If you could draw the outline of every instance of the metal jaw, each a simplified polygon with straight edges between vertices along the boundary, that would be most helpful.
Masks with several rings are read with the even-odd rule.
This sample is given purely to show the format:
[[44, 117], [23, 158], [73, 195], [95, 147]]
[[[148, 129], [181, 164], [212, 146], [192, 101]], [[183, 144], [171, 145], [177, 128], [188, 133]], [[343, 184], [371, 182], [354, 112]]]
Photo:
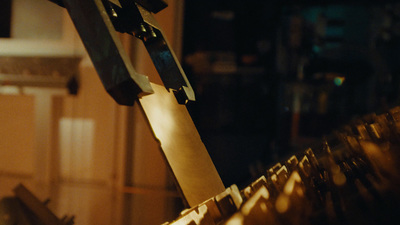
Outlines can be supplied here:
[[138, 97], [153, 93], [150, 83], [147, 76], [136, 73], [117, 35], [116, 31], [129, 33], [143, 41], [164, 84], [165, 88], [169, 91], [173, 91], [179, 103], [184, 104], [190, 101], [195, 101], [194, 92], [174, 53], [171, 49], [162, 31], [158, 25], [152, 14], [161, 10], [168, 5], [162, 0], [56, 0], [49, 0], [59, 5], [66, 8], [80, 36], [91, 59], [104, 86], [108, 93], [114, 98], [117, 103], [124, 105], [132, 105]]

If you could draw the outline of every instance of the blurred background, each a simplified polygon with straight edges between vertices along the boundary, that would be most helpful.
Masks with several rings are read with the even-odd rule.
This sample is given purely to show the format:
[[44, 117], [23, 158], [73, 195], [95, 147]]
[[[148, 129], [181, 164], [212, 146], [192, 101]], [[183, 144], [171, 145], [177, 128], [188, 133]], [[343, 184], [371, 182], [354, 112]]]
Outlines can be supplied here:
[[[342, 125], [359, 116], [373, 112], [378, 113], [399, 104], [400, 54], [400, 4], [395, 1], [306, 1], [264, 1], [248, 0], [244, 1], [168, 0], [169, 7], [155, 15], [180, 60], [188, 78], [195, 90], [197, 101], [187, 107], [225, 185], [236, 184], [240, 187], [259, 176], [260, 172], [278, 161], [304, 149]], [[176, 218], [183, 206], [161, 154], [141, 111], [137, 106], [127, 107], [117, 105], [105, 91], [65, 10], [47, 0], [4, 0], [0, 12], [0, 197], [12, 195], [12, 189], [18, 182], [23, 182], [42, 198], [50, 196], [55, 201], [49, 205], [57, 213], [77, 214], [77, 224], [159, 224]], [[138, 73], [146, 74], [154, 84], [161, 82], [143, 45], [129, 35], [121, 34], [120, 38]]]
[[399, 4], [385, 1], [374, 1], [367, 3], [363, 1], [274, 1], [218, 1], [218, 3], [203, 1], [192, 1], [185, 6], [183, 62], [187, 73], [197, 93], [197, 102], [189, 107], [201, 135], [225, 183], [237, 183], [246, 182], [251, 173], [284, 157], [305, 148], [355, 117], [372, 112], [378, 112], [397, 104], [399, 99], [399, 47], [400, 23]]

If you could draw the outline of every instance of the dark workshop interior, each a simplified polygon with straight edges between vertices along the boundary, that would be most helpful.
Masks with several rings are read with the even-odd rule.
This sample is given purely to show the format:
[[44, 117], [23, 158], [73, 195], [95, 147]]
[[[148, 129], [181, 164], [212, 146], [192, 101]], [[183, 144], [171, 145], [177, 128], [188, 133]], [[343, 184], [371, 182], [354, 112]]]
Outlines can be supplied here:
[[367, 3], [360, 1], [313, 1], [224, 1], [206, 3], [205, 1], [192, 1], [186, 4], [184, 35], [184, 58], [183, 63], [197, 95], [197, 103], [188, 106], [191, 114], [208, 149], [214, 160], [225, 184], [246, 182], [252, 171], [261, 165], [269, 165], [312, 144], [319, 139], [353, 119], [368, 113], [383, 111], [399, 103], [399, 25], [398, 4], [393, 4], [374, 1]]
[[[371, 118], [389, 111], [400, 104], [400, 5], [399, 1], [285, 0], [218, 0], [167, 0], [169, 6], [155, 15], [176, 54], [196, 96], [196, 101], [187, 103], [186, 107], [225, 187], [236, 185], [240, 191], [265, 174], [268, 169], [294, 155], [300, 157], [307, 148], [319, 148], [322, 140], [328, 140], [335, 131], [349, 131], [348, 123], [357, 124], [367, 114]], [[57, 4], [62, 1], [34, 0], [27, 6], [23, 0], [3, 0], [0, 11], [0, 178], [0, 224], [42, 225], [46, 223], [32, 223], [19, 212], [8, 211], [7, 204], [16, 204], [10, 197], [21, 191], [20, 182], [41, 199], [51, 198], [51, 202], [47, 205], [60, 219], [64, 214], [75, 215], [75, 224], [117, 225], [134, 224], [161, 224], [174, 221], [183, 209], [193, 207], [184, 199], [164, 155], [160, 154], [160, 143], [155, 138], [142, 108], [136, 103], [131, 107], [118, 105], [107, 93], [99, 79], [95, 68], [66, 10]], [[131, 35], [117, 34], [136, 72], [147, 75], [152, 83], [163, 84], [142, 43]], [[238, 222], [234, 219], [207, 223], [206, 219], [197, 221], [194, 216], [192, 221], [177, 223], [190, 225], [215, 224], [258, 224], [258, 222]], [[355, 215], [346, 224], [380, 224], [374, 220], [357, 222]], [[339, 219], [330, 220], [328, 224], [344, 224], [339, 210], [335, 209]], [[271, 222], [271, 224], [305, 224], [298, 221]], [[382, 208], [389, 214], [394, 206], [395, 202]], [[308, 224], [323, 224], [319, 217]], [[117, 0], [96, 1], [114, 5]], [[156, 0], [134, 1], [137, 2], [160, 2]], [[199, 216], [202, 212], [199, 206], [195, 215]], [[233, 196], [229, 204], [237, 204]], [[399, 200], [399, 192], [393, 192]], [[387, 225], [392, 222], [388, 216]]]

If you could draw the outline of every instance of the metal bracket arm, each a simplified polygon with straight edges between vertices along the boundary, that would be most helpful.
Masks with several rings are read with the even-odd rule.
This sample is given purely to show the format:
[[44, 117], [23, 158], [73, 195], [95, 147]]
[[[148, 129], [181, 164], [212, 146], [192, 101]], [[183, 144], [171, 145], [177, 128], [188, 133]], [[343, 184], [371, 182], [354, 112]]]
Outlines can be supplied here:
[[142, 40], [167, 90], [172, 91], [180, 104], [185, 104], [189, 101], [195, 101], [194, 92], [174, 53], [171, 49], [162, 31], [158, 25], [152, 14], [161, 10], [168, 5], [162, 0], [48, 0], [66, 8], [79, 34], [90, 57], [105, 88], [110, 95], [114, 98], [117, 103], [124, 105], [132, 105], [138, 97], [149, 94], [153, 92], [147, 76], [136, 73], [124, 49], [116, 31], [129, 33]]

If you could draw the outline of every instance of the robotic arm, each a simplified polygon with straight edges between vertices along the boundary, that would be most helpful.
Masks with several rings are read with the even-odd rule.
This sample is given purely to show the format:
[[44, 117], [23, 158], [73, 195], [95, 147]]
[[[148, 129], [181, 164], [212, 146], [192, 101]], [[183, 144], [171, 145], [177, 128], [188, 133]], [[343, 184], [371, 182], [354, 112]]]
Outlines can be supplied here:
[[[187, 206], [193, 206], [225, 190], [223, 183], [210, 157], [184, 104], [195, 100], [194, 93], [175, 55], [170, 48], [168, 43], [152, 14], [157, 12], [166, 7], [165, 1], [160, 0], [50, 0], [66, 8], [69, 13], [106, 90], [119, 104], [132, 105], [135, 101], [141, 106], [155, 137], [158, 141], [163, 155], [174, 177], [178, 188]], [[146, 76], [136, 73], [128, 57], [123, 48], [116, 31], [129, 33], [142, 40], [165, 86], [151, 84]]]
[[112, 96], [117, 103], [124, 105], [132, 105], [137, 98], [141, 96], [154, 93], [147, 76], [139, 74], [134, 70], [129, 58], [123, 48], [116, 31], [133, 35], [142, 40], [167, 90], [172, 91], [180, 104], [184, 104], [190, 101], [195, 101], [194, 92], [174, 53], [171, 49], [161, 29], [152, 14], [164, 9], [168, 5], [162, 0], [48, 0], [66, 8], [79, 34], [90, 57], [103, 84], [108, 93]]
[[[210, 157], [184, 104], [195, 100], [194, 93], [175, 55], [170, 48], [168, 43], [152, 14], [161, 10], [167, 6], [163, 0], [50, 0], [67, 9], [106, 90], [119, 104], [132, 105], [135, 101], [141, 106], [155, 137], [158, 141], [163, 155], [175, 179], [177, 188], [181, 193], [185, 203], [189, 206], [193, 206], [225, 190], [223, 183]], [[146, 76], [136, 73], [128, 57], [123, 48], [116, 31], [129, 33], [142, 40], [165, 86], [151, 84]]]

